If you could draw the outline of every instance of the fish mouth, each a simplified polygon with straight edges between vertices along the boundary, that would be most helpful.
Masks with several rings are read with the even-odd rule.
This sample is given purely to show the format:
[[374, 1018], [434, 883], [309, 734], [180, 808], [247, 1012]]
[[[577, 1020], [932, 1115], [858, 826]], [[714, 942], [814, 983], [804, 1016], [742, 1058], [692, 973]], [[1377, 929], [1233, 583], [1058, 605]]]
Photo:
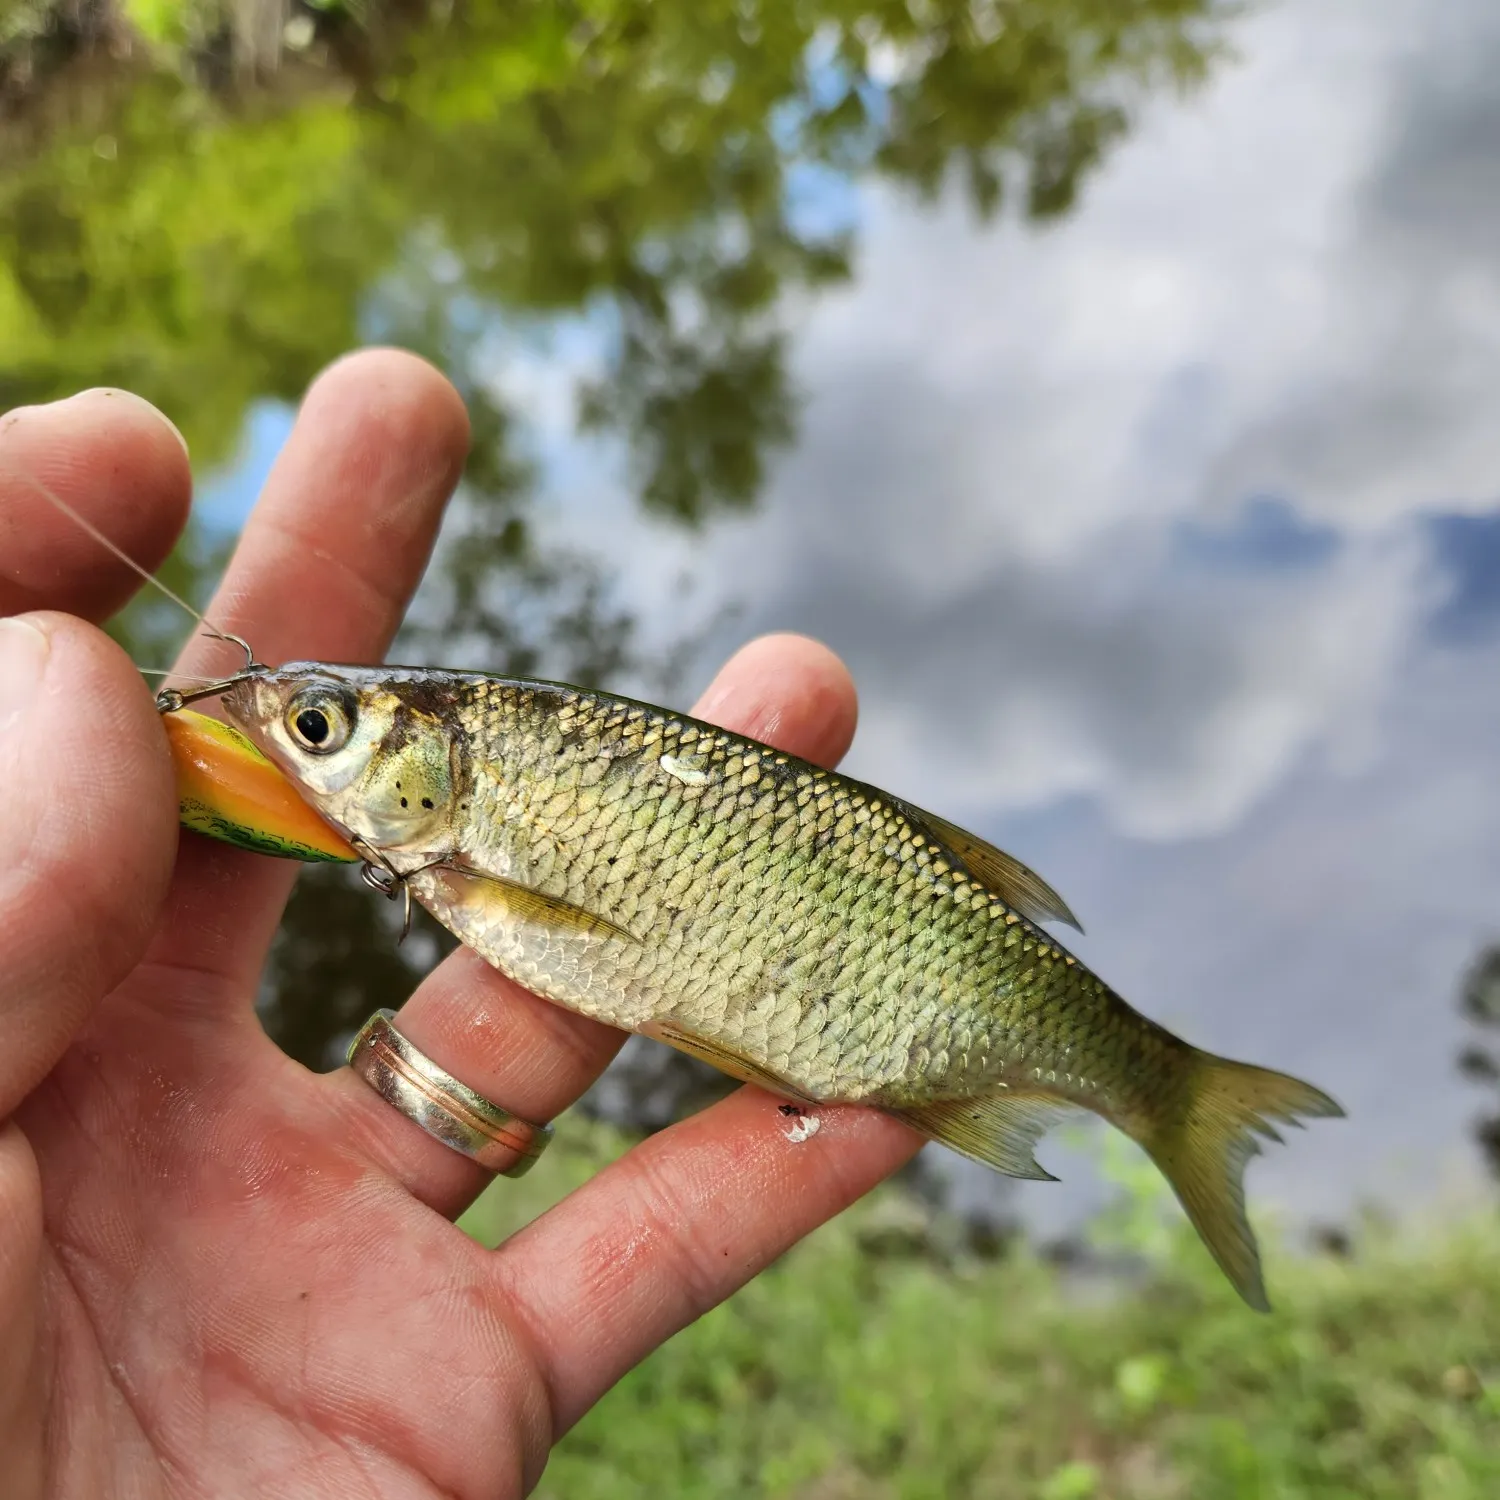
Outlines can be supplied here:
[[246, 727], [256, 716], [254, 711], [259, 683], [258, 678], [246, 678], [233, 683], [221, 694], [220, 701], [226, 713], [242, 727]]

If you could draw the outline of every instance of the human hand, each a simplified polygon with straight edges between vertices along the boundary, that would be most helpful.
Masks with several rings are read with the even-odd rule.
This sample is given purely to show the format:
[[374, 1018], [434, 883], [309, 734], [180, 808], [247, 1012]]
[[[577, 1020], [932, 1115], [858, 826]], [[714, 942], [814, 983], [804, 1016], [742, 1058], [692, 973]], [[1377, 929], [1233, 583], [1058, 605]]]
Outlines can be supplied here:
[[[185, 515], [191, 485], [187, 457], [158, 413], [121, 393], [95, 392], [0, 420], [0, 617], [0, 708], [0, 1256], [0, 1445], [7, 1496], [483, 1496], [521, 1495], [537, 1482], [552, 1443], [629, 1367], [910, 1156], [917, 1138], [876, 1112], [828, 1108], [818, 1136], [793, 1146], [771, 1097], [750, 1087], [646, 1141], [494, 1252], [452, 1225], [489, 1179], [396, 1112], [348, 1070], [318, 1077], [287, 1058], [265, 1037], [252, 1011], [259, 976], [295, 871], [177, 831], [172, 769], [153, 700], [120, 650], [91, 625], [129, 597], [134, 580], [17, 475], [32, 473], [149, 567], [162, 558]], [[345, 359], [314, 384], [209, 613], [217, 626], [246, 635], [263, 659], [379, 660], [419, 578], [468, 443], [467, 418], [454, 388], [413, 356], [380, 350]], [[411, 1041], [480, 1093], [527, 1119], [548, 1120], [575, 1102], [615, 1053], [622, 1035], [527, 995], [461, 948], [420, 985], [399, 1018]], [[723, 670], [695, 711], [721, 724], [831, 766], [846, 749], [854, 724], [853, 688], [837, 659], [805, 639], [776, 636], [748, 645]], [[183, 670], [221, 670], [228, 647], [198, 639]]]

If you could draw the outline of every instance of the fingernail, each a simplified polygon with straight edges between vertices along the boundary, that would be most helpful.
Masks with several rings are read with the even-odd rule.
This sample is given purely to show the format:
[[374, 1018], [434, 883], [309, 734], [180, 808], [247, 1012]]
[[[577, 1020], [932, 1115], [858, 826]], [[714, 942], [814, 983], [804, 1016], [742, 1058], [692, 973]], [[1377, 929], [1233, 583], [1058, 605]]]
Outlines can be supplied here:
[[40, 684], [50, 648], [48, 637], [24, 619], [3, 617], [0, 621], [0, 733], [4, 733], [28, 706]]
[[73, 401], [91, 397], [109, 398], [125, 405], [132, 405], [149, 413], [169, 429], [180, 445], [185, 455], [189, 455], [188, 444], [180, 431], [170, 419], [150, 402], [128, 390], [106, 387], [87, 388], [67, 400]]

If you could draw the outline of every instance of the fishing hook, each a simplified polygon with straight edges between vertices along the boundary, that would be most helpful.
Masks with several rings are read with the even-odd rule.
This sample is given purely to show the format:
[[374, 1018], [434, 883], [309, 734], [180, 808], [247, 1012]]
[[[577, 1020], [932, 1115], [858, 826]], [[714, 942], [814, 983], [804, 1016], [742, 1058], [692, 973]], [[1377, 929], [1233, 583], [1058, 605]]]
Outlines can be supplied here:
[[239, 646], [245, 654], [246, 664], [238, 673], [193, 689], [164, 688], [155, 695], [155, 705], [162, 714], [180, 711], [187, 704], [223, 694], [242, 683], [270, 671], [269, 667], [257, 661], [250, 645], [243, 637], [231, 633], [214, 631], [218, 638]]
[[397, 946], [402, 945], [410, 933], [412, 917], [412, 900], [407, 876], [400, 875], [386, 866], [377, 864], [367, 858], [361, 865], [360, 875], [364, 883], [373, 890], [391, 900], [396, 900], [399, 894], [404, 900], [402, 929], [397, 941]]
[[397, 946], [401, 945], [410, 934], [412, 918], [412, 899], [409, 881], [413, 876], [435, 869], [449, 870], [461, 874], [474, 874], [464, 870], [456, 863], [452, 854], [441, 855], [403, 874], [399, 873], [383, 862], [372, 848], [360, 838], [351, 838], [351, 843], [364, 857], [360, 872], [361, 879], [370, 888], [390, 900], [396, 900], [399, 894], [404, 900], [403, 923]]

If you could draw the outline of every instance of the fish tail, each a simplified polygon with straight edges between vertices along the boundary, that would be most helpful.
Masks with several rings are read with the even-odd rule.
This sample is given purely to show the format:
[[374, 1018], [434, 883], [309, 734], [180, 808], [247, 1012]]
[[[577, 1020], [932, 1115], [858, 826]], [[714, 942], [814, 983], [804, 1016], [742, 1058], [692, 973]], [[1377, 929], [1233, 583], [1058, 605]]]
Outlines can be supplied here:
[[1256, 1240], [1246, 1216], [1243, 1179], [1246, 1163], [1261, 1150], [1260, 1137], [1280, 1141], [1274, 1121], [1299, 1125], [1302, 1117], [1341, 1116], [1345, 1111], [1325, 1093], [1290, 1076], [1190, 1049], [1185, 1086], [1176, 1108], [1128, 1128], [1169, 1181], [1199, 1235], [1243, 1299], [1256, 1310], [1269, 1311]]

